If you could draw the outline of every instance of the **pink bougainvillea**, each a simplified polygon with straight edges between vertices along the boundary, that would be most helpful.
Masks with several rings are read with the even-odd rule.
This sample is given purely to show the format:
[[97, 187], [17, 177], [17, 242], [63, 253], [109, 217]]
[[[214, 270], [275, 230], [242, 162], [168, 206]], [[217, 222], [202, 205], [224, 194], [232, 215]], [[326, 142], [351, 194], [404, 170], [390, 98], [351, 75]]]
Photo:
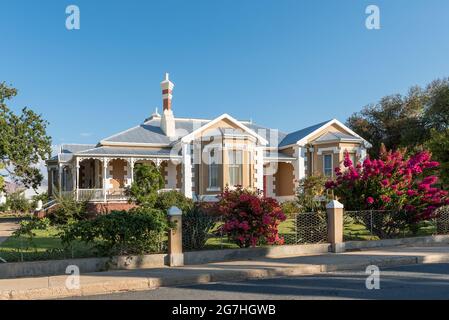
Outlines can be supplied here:
[[345, 153], [344, 170], [336, 167], [335, 171], [336, 179], [326, 182], [326, 188], [334, 190], [334, 194], [341, 198], [347, 209], [354, 210], [374, 209], [381, 210], [402, 210], [406, 211], [412, 222], [430, 219], [434, 217], [435, 209], [449, 203], [448, 192], [435, 186], [439, 178], [431, 173], [439, 166], [438, 162], [432, 161], [430, 153], [424, 150], [410, 157], [406, 158], [403, 150], [387, 151], [382, 147], [380, 158], [374, 159], [366, 158], [362, 165], [353, 166], [348, 153]]
[[246, 247], [255, 246], [262, 240], [269, 244], [283, 244], [283, 238], [279, 237], [278, 230], [279, 223], [285, 220], [286, 218], [278, 202], [274, 199], [262, 196], [238, 186], [235, 190], [226, 189], [222, 194], [220, 200], [217, 205], [218, 211], [225, 217], [225, 222], [220, 229], [241, 247]]

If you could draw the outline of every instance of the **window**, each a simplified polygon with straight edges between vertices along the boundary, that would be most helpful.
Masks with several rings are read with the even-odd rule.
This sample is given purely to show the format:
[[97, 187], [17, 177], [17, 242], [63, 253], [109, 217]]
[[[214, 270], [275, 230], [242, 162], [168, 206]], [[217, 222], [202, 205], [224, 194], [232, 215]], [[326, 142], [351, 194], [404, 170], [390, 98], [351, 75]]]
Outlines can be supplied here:
[[350, 156], [350, 158], [354, 167], [357, 165], [357, 158], [355, 153], [351, 153]]
[[209, 188], [219, 188], [218, 184], [218, 180], [219, 168], [217, 163], [216, 154], [216, 150], [212, 149], [209, 154]]
[[332, 163], [332, 154], [325, 154], [327, 155], [323, 155], [323, 167], [324, 175], [329, 177], [332, 176], [332, 170], [333, 172]]
[[229, 150], [228, 153], [228, 160], [229, 166], [228, 164], [229, 172], [229, 185], [231, 186], [242, 185], [242, 174], [243, 162], [242, 151], [238, 150]]

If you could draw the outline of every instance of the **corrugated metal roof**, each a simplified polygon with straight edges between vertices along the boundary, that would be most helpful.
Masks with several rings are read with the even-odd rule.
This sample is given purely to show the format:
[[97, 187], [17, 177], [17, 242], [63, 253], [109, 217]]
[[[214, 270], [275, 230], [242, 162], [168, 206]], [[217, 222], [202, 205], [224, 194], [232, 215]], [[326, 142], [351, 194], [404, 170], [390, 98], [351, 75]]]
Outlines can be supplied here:
[[[165, 135], [160, 126], [161, 122], [161, 118], [157, 117], [158, 118], [153, 118], [138, 126], [129, 129], [104, 139], [101, 141], [108, 142], [136, 143], [159, 144], [171, 145], [174, 141]], [[210, 121], [207, 120], [193, 120], [175, 119], [175, 128], [177, 132], [181, 137], [186, 135]]]
[[94, 148], [97, 145], [89, 144], [65, 144], [61, 145], [61, 152], [64, 153], [74, 153]]
[[324, 122], [316, 124], [312, 126], [296, 131], [289, 134], [283, 139], [279, 145], [279, 147], [282, 147], [293, 144], [310, 134], [332, 120], [329, 120]]
[[99, 147], [88, 150], [83, 151], [76, 153], [76, 155], [85, 156], [112, 156], [117, 155], [140, 156], [166, 156], [164, 157], [173, 156], [180, 156], [179, 152], [176, 154], [171, 155], [172, 149], [167, 149], [153, 150], [138, 148], [109, 147], [102, 146], [104, 147]]
[[[123, 143], [140, 143], [169, 145], [175, 142], [164, 134], [160, 126], [161, 118], [155, 117], [138, 126], [129, 129], [104, 139], [102, 141], [106, 142]], [[264, 138], [269, 142], [269, 146], [273, 147], [278, 145], [280, 141], [285, 138], [286, 134], [275, 129], [266, 128], [253, 123], [245, 122], [243, 124]], [[207, 124], [211, 120], [206, 120], [202, 119], [198, 120], [194, 119], [183, 119], [179, 118], [175, 120], [175, 127], [180, 138]]]

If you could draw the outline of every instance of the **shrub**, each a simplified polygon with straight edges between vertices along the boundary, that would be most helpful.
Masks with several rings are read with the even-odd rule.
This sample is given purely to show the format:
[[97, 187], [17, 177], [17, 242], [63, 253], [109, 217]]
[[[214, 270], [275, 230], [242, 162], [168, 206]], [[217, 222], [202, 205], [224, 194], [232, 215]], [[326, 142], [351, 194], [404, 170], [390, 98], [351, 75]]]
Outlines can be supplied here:
[[98, 216], [91, 220], [83, 220], [66, 225], [61, 235], [62, 241], [65, 246], [69, 246], [74, 240], [79, 240], [91, 245], [98, 251], [100, 255], [110, 255], [144, 254], [150, 252], [161, 252], [164, 236], [169, 226], [167, 221], [166, 214], [158, 210], [143, 208], [136, 208], [128, 212], [124, 211], [114, 211], [109, 214]]
[[33, 230], [46, 230], [50, 225], [49, 219], [45, 218], [41, 219], [33, 218], [30, 220], [24, 220], [20, 221], [19, 228], [13, 233], [13, 237], [17, 238], [24, 237], [26, 240], [27, 245], [26, 248], [27, 249], [31, 247], [36, 248], [36, 244], [34, 242], [34, 238], [36, 235]]
[[439, 177], [431, 175], [432, 171], [438, 168], [439, 164], [431, 159], [431, 155], [427, 151], [420, 152], [407, 158], [405, 156], [405, 150], [391, 151], [387, 152], [382, 146], [380, 159], [372, 160], [368, 157], [362, 164], [353, 165], [348, 153], [345, 154], [344, 166], [345, 171], [335, 167], [336, 179], [327, 182], [326, 187], [334, 191], [335, 195], [341, 198], [347, 210], [387, 210], [396, 212], [390, 222], [379, 227], [378, 236], [383, 237], [396, 234], [402, 229], [408, 228], [413, 231], [417, 231], [415, 227], [418, 222], [435, 218], [435, 210], [445, 204], [449, 203], [447, 196], [448, 192], [435, 187]]
[[209, 208], [207, 204], [200, 203], [197, 204], [190, 210], [185, 213], [182, 218], [183, 240], [183, 247], [190, 250], [198, 250], [203, 249], [208, 239], [208, 235], [210, 231], [214, 228], [216, 219], [207, 212]]
[[35, 195], [32, 197], [31, 208], [33, 210], [35, 210], [37, 207], [39, 201], [42, 201], [43, 204], [47, 203], [49, 201], [49, 197], [47, 192], [43, 192], [43, 193]]
[[290, 218], [294, 216], [294, 214], [301, 212], [301, 208], [300, 207], [296, 201], [286, 201], [281, 204], [281, 206], [282, 210], [287, 217]]
[[60, 194], [56, 191], [54, 195], [57, 205], [56, 209], [49, 214], [49, 218], [53, 224], [62, 225], [75, 221], [86, 219], [88, 216], [87, 212], [88, 200], [84, 201], [77, 201], [74, 194]]
[[194, 206], [192, 200], [186, 197], [181, 193], [175, 190], [165, 192], [161, 192], [158, 196], [154, 206], [157, 209], [161, 210], [166, 213], [170, 207], [175, 206], [181, 209], [183, 213], [190, 212]]
[[137, 164], [134, 171], [134, 181], [130, 187], [126, 189], [126, 193], [129, 197], [129, 201], [141, 206], [148, 207], [153, 207], [157, 199], [158, 195], [158, 191], [162, 188], [164, 184], [164, 180], [160, 172], [155, 165], [151, 164]]
[[313, 175], [307, 177], [300, 180], [296, 195], [298, 204], [301, 212], [321, 212], [325, 211], [325, 206], [328, 201], [331, 200], [329, 196], [326, 191], [325, 185], [326, 179], [323, 175]]
[[8, 207], [6, 203], [2, 204], [0, 204], [0, 213], [4, 213], [8, 211]]
[[223, 232], [227, 234], [229, 238], [241, 247], [246, 247], [255, 246], [262, 241], [268, 244], [283, 244], [283, 239], [279, 237], [278, 230], [279, 223], [286, 220], [286, 218], [279, 204], [275, 199], [259, 196], [255, 192], [238, 187], [234, 190], [230, 191], [228, 187], [222, 194], [221, 198], [217, 205], [220, 213], [224, 216], [225, 222], [221, 228]]
[[7, 196], [6, 205], [9, 209], [10, 210], [16, 213], [18, 212], [22, 213], [26, 213], [30, 211], [31, 208], [30, 203], [25, 197], [24, 193], [19, 191], [11, 193]]

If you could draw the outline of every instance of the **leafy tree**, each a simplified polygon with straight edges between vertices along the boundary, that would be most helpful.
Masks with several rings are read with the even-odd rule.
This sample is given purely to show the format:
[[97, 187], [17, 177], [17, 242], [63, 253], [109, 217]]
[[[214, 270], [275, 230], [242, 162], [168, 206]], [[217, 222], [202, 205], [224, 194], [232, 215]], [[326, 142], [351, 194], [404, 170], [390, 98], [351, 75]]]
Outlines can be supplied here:
[[7, 207], [12, 211], [16, 213], [18, 212], [23, 213], [29, 212], [31, 208], [30, 202], [26, 199], [24, 194], [20, 191], [18, 191], [12, 193], [8, 195], [6, 202]]
[[433, 130], [431, 132], [431, 137], [426, 145], [432, 153], [433, 157], [440, 163], [440, 177], [441, 181], [446, 188], [449, 187], [449, 128], [441, 131]]
[[355, 131], [373, 144], [373, 147], [369, 150], [370, 156], [377, 157], [379, 154], [382, 142], [388, 149], [396, 149], [400, 147], [407, 146], [414, 148], [417, 147], [425, 141], [428, 134], [422, 117], [427, 99], [427, 94], [417, 87], [411, 88], [407, 96], [397, 95], [392, 95], [384, 97], [377, 104], [365, 106], [361, 111], [350, 116], [346, 124]]
[[449, 128], [449, 78], [446, 79], [433, 81], [428, 87], [427, 89], [429, 97], [425, 113], [423, 116], [426, 124], [427, 128], [436, 130], [441, 131]]
[[392, 95], [384, 97], [376, 104], [366, 106], [361, 111], [350, 116], [346, 124], [373, 144], [373, 148], [369, 150], [370, 155], [374, 157], [379, 156], [381, 144], [383, 143], [388, 149], [396, 149], [402, 147], [406, 147], [410, 153], [424, 150], [427, 140], [431, 139], [431, 130], [443, 131], [449, 127], [449, 78], [436, 80], [431, 83], [424, 89], [417, 87], [412, 87], [406, 96], [398, 95]]
[[158, 191], [162, 188], [164, 184], [164, 180], [160, 172], [155, 165], [151, 164], [137, 164], [134, 173], [134, 181], [130, 187], [126, 191], [126, 192], [130, 199], [129, 202], [135, 202], [137, 205], [145, 207], [153, 207], [158, 197]]
[[155, 203], [155, 208], [160, 210], [166, 213], [170, 207], [175, 206], [181, 209], [184, 214], [185, 214], [191, 211], [194, 205], [192, 200], [186, 197], [181, 193], [175, 190], [170, 190], [172, 191], [163, 192], [159, 194]]
[[[23, 108], [20, 115], [17, 115], [9, 109], [6, 103], [17, 95], [17, 89], [7, 86], [3, 81], [0, 85], [0, 166], [13, 178], [19, 182], [25, 187], [32, 187], [35, 189], [39, 186], [43, 177], [36, 165], [41, 161], [48, 158], [51, 152], [51, 139], [46, 133], [46, 127], [48, 123], [31, 110], [27, 108]], [[0, 180], [0, 186], [4, 183]]]

